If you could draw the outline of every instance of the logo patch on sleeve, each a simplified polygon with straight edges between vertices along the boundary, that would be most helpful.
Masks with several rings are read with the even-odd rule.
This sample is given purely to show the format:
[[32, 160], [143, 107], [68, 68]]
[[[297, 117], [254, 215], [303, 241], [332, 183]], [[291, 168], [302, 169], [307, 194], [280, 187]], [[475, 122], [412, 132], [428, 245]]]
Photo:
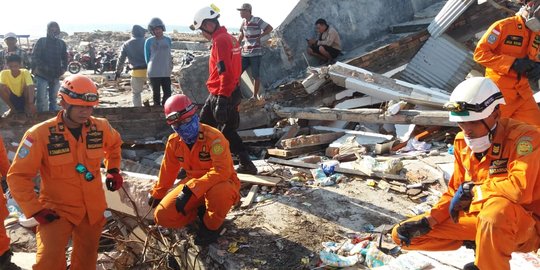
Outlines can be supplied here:
[[487, 39], [487, 42], [490, 44], [494, 44], [497, 40], [498, 36], [494, 34], [490, 34]]
[[533, 150], [533, 146], [531, 142], [527, 140], [521, 139], [517, 144], [516, 150], [518, 154], [519, 155], [524, 156], [522, 155], [526, 155], [532, 152]]
[[22, 159], [26, 157], [29, 154], [30, 150], [26, 147], [24, 146], [20, 148], [18, 153], [18, 157]]
[[211, 149], [213, 154], [218, 155], [222, 154], [224, 151], [224, 147], [220, 144], [214, 144]]

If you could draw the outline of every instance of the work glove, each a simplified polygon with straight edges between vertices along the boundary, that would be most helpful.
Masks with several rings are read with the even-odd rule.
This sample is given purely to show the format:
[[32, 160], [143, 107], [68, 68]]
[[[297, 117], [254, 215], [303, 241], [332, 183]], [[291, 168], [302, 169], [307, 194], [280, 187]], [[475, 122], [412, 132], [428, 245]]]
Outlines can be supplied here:
[[32, 216], [38, 223], [42, 225], [50, 223], [60, 218], [59, 216], [54, 210], [45, 208], [41, 210]]
[[409, 246], [412, 239], [426, 234], [430, 232], [431, 230], [428, 220], [425, 216], [421, 220], [409, 221], [399, 224], [397, 229], [398, 237], [401, 241], [401, 244], [406, 244], [404, 245]]
[[540, 89], [538, 82], [540, 79], [540, 63], [535, 63], [535, 67], [526, 73], [530, 87], [535, 92], [539, 91]]
[[118, 70], [115, 74], [114, 80], [116, 80], [114, 81], [118, 80], [119, 77], [120, 79], [121, 72], [118, 72]]
[[8, 191], [8, 186], [7, 181], [5, 176], [2, 176], [1, 181], [1, 186], [4, 194], [5, 193]]
[[462, 211], [468, 211], [470, 205], [472, 201], [473, 194], [471, 189], [475, 186], [471, 181], [465, 182], [460, 185], [458, 189], [455, 193], [451, 201], [449, 209], [450, 216], [455, 224], [458, 222], [459, 212]]
[[183, 189], [177, 197], [175, 203], [176, 210], [181, 213], [185, 216], [186, 215], [185, 211], [185, 207], [192, 195], [192, 192], [187, 185], [184, 185]]
[[152, 196], [151, 195], [148, 201], [148, 205], [152, 208], [154, 208], [158, 206], [162, 199], [157, 199]]
[[106, 186], [109, 191], [115, 191], [121, 188], [123, 184], [123, 177], [119, 174], [119, 170], [115, 168], [114, 169], [110, 169], [107, 171], [106, 180]]
[[223, 124], [227, 122], [228, 118], [228, 108], [229, 104], [228, 99], [227, 97], [219, 95], [216, 100], [213, 113], [215, 119], [218, 124]]
[[531, 70], [535, 67], [535, 62], [527, 58], [516, 58], [511, 67], [514, 70], [519, 74], [517, 75], [522, 75]]

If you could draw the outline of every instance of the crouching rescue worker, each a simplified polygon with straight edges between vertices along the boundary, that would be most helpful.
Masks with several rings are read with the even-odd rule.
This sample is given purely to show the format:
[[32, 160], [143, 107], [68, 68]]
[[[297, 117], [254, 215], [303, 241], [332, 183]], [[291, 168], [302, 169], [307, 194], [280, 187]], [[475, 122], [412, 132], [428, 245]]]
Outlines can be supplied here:
[[[119, 172], [122, 142], [118, 132], [112, 128], [106, 119], [92, 117], [93, 108], [98, 104], [98, 95], [96, 85], [88, 78], [82, 75], [71, 75], [64, 80], [59, 91], [61, 110], [56, 117], [43, 122], [32, 127], [24, 134], [13, 163], [9, 171], [7, 180], [12, 194], [26, 216], [35, 218], [38, 223], [37, 230], [37, 258], [33, 269], [38, 270], [66, 269], [65, 249], [71, 237], [73, 246], [70, 269], [96, 269], [97, 254], [100, 236], [105, 222], [104, 213], [106, 206], [105, 196], [102, 185], [100, 170], [100, 165], [103, 158], [107, 171], [106, 186], [111, 192], [122, 187], [123, 180]], [[33, 178], [39, 173], [42, 177], [39, 197], [35, 194]]]
[[512, 252], [523, 252], [536, 251], [540, 246], [540, 183], [536, 183], [540, 177], [540, 169], [537, 164], [540, 159], [540, 131], [534, 126], [511, 119], [501, 119], [500, 105], [504, 103], [503, 95], [490, 78], [477, 77], [466, 80], [457, 86], [445, 107], [450, 110], [449, 121], [456, 122], [462, 131], [457, 135], [454, 143], [455, 151], [454, 171], [449, 183], [448, 190], [430, 212], [407, 220], [396, 225], [391, 233], [395, 243], [402, 244], [404, 249], [437, 251], [458, 249], [466, 241], [476, 241], [475, 262], [467, 264], [464, 269], [501, 270], [510, 268], [509, 262]]
[[[170, 228], [181, 228], [192, 222], [198, 217], [202, 221], [202, 225], [195, 239], [195, 244], [205, 246], [216, 241], [219, 235], [220, 228], [227, 214], [233, 205], [238, 202], [240, 183], [233, 166], [229, 143], [221, 132], [214, 128], [205, 124], [199, 123], [199, 118], [196, 112], [196, 107], [187, 96], [181, 94], [170, 97], [164, 105], [166, 120], [175, 132], [169, 136], [163, 161], [161, 165], [158, 181], [151, 191], [151, 197], [148, 203], [152, 207], [157, 207], [154, 214], [155, 222], [159, 225]], [[181, 168], [185, 169], [187, 175], [176, 188], [167, 194], [167, 192], [172, 186]]]

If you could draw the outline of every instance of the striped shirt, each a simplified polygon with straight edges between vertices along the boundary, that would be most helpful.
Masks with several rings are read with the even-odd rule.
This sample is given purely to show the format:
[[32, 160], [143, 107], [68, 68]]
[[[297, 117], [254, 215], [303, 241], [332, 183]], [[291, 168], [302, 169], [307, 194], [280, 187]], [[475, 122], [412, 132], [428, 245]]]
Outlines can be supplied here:
[[262, 55], [262, 51], [260, 41], [260, 39], [264, 30], [268, 25], [268, 23], [264, 22], [261, 18], [252, 16], [248, 22], [245, 18], [240, 28], [244, 35], [244, 40], [242, 48], [242, 56], [246, 57], [257, 56]]

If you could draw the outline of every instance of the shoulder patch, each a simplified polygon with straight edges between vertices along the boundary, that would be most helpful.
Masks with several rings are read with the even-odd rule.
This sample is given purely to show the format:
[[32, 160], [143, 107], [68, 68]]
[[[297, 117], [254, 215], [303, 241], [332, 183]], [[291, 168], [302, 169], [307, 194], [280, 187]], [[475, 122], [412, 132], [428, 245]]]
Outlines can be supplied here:
[[533, 146], [530, 140], [524, 139], [523, 138], [518, 141], [516, 149], [518, 155], [524, 156], [525, 155], [530, 154], [533, 150]]
[[498, 36], [494, 34], [490, 34], [487, 39], [487, 42], [490, 44], [494, 44], [497, 40]]
[[28, 148], [24, 146], [20, 148], [18, 153], [18, 157], [22, 159], [26, 157], [29, 153], [30, 152], [29, 148]]
[[224, 148], [221, 144], [217, 143], [213, 145], [211, 150], [213, 154], [218, 155], [222, 154], [224, 152]]

